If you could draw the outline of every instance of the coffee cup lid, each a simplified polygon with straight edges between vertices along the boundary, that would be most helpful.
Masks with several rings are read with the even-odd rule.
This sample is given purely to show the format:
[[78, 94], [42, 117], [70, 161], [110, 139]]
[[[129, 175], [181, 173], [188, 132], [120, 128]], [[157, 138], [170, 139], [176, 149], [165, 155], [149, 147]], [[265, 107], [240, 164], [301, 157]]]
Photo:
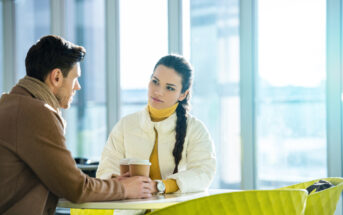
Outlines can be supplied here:
[[142, 165], [150, 165], [152, 164], [148, 161], [150, 160], [136, 159], [130, 159], [129, 164]]
[[128, 165], [131, 159], [132, 158], [123, 158], [125, 159], [120, 159], [119, 163], [121, 164]]

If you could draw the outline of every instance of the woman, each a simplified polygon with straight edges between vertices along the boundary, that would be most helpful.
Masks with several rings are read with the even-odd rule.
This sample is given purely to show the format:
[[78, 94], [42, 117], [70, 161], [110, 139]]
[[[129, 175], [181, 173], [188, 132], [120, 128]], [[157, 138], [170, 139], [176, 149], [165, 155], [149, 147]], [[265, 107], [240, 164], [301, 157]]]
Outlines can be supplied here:
[[161, 58], [155, 66], [148, 88], [148, 105], [144, 110], [134, 113], [123, 118], [117, 123], [110, 134], [108, 141], [104, 149], [97, 173], [97, 177], [102, 178], [109, 178], [113, 174], [119, 175], [119, 160], [123, 158], [136, 158], [150, 160], [151, 164], [150, 171], [151, 184], [153, 193], [191, 192], [202, 191], [208, 188], [214, 176], [216, 164], [214, 146], [209, 134], [204, 125], [198, 120], [188, 113], [190, 95], [190, 91], [192, 80], [192, 69], [190, 65], [183, 57], [175, 55], [168, 55]]

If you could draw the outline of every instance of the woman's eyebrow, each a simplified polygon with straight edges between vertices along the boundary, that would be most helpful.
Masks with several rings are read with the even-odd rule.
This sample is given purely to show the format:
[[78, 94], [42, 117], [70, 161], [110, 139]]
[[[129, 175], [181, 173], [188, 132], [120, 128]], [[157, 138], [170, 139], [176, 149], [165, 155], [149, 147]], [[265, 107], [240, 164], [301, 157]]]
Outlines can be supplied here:
[[[175, 84], [170, 83], [166, 83], [166, 85], [176, 87], [178, 86]], [[152, 76], [152, 78], [153, 78], [160, 82], [160, 81], [156, 76]]]

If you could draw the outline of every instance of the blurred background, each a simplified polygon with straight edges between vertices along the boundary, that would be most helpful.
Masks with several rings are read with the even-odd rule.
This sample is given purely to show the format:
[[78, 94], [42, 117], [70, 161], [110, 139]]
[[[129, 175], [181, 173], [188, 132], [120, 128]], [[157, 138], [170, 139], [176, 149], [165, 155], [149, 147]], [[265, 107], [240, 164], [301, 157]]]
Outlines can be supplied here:
[[168, 53], [183, 54], [194, 66], [195, 76], [192, 94], [192, 113], [206, 124], [215, 143], [217, 155], [217, 174], [211, 188], [252, 189], [273, 188], [328, 176], [342, 176], [342, 52], [342, 0], [336, 0], [135, 0], [0, 0], [0, 92], [8, 92], [15, 83], [26, 74], [24, 60], [29, 48], [41, 37], [48, 34], [56, 34], [86, 48], [87, 54], [81, 65], [82, 73], [80, 80], [82, 90], [78, 92], [70, 109], [63, 112], [67, 125], [67, 145], [74, 157], [82, 157], [99, 160], [108, 135], [114, 125], [121, 117], [141, 109], [147, 104], [147, 85], [157, 59]]

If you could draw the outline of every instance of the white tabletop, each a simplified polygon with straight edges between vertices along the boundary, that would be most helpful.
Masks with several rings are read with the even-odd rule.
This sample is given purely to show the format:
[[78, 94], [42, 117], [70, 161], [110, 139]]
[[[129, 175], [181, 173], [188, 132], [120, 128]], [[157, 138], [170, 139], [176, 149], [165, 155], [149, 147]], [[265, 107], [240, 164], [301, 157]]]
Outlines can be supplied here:
[[176, 193], [160, 195], [154, 195], [153, 197], [146, 199], [135, 199], [112, 201], [99, 202], [95, 202], [79, 203], [80, 204], [70, 202], [64, 199], [60, 199], [57, 206], [63, 208], [67, 208], [100, 209], [143, 209], [158, 209], [175, 204], [181, 202], [201, 197], [222, 193], [231, 192], [237, 191], [238, 190], [218, 189], [211, 189], [205, 192], [191, 193]]

